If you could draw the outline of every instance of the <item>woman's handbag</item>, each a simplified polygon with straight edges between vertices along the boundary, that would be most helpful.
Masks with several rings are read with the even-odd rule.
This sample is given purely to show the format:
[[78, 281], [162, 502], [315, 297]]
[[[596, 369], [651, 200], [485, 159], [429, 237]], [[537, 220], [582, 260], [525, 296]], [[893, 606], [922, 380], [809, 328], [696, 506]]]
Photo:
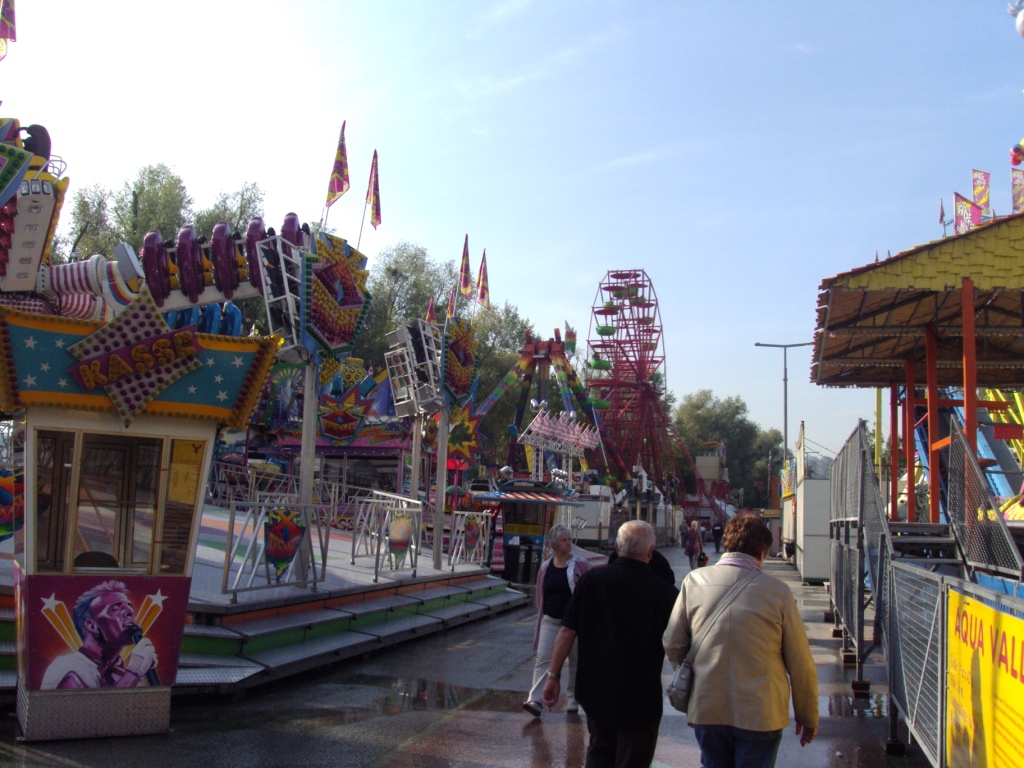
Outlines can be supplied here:
[[708, 557], [705, 552], [701, 551], [697, 557], [697, 566], [698, 568], [706, 566], [708, 563]]
[[755, 573], [735, 583], [719, 602], [711, 616], [703, 626], [699, 634], [693, 638], [687, 655], [676, 669], [667, 690], [667, 694], [672, 705], [677, 710], [683, 712], [687, 711], [693, 678], [693, 665], [700, 646], [706, 636], [719, 617], [744, 587], [756, 574]]

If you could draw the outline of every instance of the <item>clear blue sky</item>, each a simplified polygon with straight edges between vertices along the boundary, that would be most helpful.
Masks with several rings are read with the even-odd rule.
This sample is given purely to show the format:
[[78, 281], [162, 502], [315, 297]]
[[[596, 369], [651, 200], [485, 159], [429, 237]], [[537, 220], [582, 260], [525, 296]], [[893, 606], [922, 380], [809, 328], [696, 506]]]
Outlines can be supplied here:
[[[370, 257], [399, 240], [419, 243], [436, 259], [457, 259], [468, 232], [474, 273], [486, 247], [493, 300], [517, 305], [544, 336], [568, 320], [585, 340], [598, 282], [609, 269], [644, 268], [655, 283], [664, 326], [669, 387], [680, 397], [701, 388], [744, 398], [753, 420], [765, 427], [782, 427], [782, 354], [753, 344], [810, 341], [814, 326], [817, 288], [822, 279], [939, 237], [939, 198], [951, 213], [953, 191], [970, 196], [972, 168], [991, 171], [996, 213], [1010, 212], [1008, 149], [1024, 136], [1024, 45], [1002, 0], [832, 3], [810, 2], [559, 2], [528, 0], [501, 2], [181, 1], [165, 3], [17, 0], [18, 39], [0, 65], [0, 114], [46, 125], [76, 189], [94, 182], [117, 188], [142, 165], [164, 161], [183, 177], [199, 208], [250, 180], [266, 190], [267, 221], [276, 227], [289, 209], [310, 221], [320, 217], [338, 132], [344, 119], [353, 188], [331, 210], [329, 223], [354, 243], [358, 236], [370, 159], [379, 150], [383, 224], [376, 232], [366, 224], [361, 249]], [[790, 442], [804, 419], [810, 439], [836, 451], [861, 417], [873, 416], [873, 392], [824, 390], [809, 384], [809, 347], [789, 353]]]

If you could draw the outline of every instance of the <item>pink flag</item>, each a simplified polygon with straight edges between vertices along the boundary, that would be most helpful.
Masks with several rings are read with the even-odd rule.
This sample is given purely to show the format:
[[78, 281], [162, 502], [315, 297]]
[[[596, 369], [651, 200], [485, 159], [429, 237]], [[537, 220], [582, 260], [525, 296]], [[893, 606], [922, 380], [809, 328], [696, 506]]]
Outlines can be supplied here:
[[15, 43], [16, 40], [16, 34], [15, 13], [14, 0], [0, 0], [0, 39], [5, 39]]
[[486, 261], [486, 248], [483, 253], [478, 273], [477, 284], [477, 302], [485, 309], [491, 309], [489, 298], [489, 288]]
[[345, 122], [343, 122], [337, 147], [335, 159], [329, 183], [326, 204], [328, 208], [350, 188], [346, 146], [345, 145]]
[[459, 286], [459, 290], [464, 297], [469, 298], [472, 296], [473, 290], [471, 279], [468, 246], [468, 233], [465, 237], [461, 263], [460, 267]]
[[956, 234], [962, 234], [969, 231], [981, 223], [982, 210], [980, 206], [960, 195], [955, 192], [954, 197], [955, 204], [954, 229]]
[[373, 155], [368, 190], [366, 198], [366, 203], [370, 205], [371, 209], [370, 223], [376, 229], [381, 222], [381, 210], [379, 194], [378, 155], [376, 149]]
[[1024, 169], [1011, 169], [1013, 212], [1018, 213], [1024, 211]]
[[435, 306], [435, 300], [433, 296], [431, 296], [425, 320], [429, 323], [433, 324], [437, 324], [437, 318]]
[[991, 213], [990, 208], [990, 173], [974, 170], [972, 170], [973, 202], [982, 209], [982, 213], [987, 215]]

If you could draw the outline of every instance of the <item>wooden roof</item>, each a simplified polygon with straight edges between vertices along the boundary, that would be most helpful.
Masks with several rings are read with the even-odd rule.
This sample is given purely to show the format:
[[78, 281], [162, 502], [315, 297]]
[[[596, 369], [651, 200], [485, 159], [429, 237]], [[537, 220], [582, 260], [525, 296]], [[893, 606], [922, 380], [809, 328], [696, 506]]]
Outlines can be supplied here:
[[906, 359], [914, 360], [917, 383], [925, 384], [925, 328], [934, 325], [937, 336], [938, 382], [940, 386], [958, 386], [963, 384], [961, 286], [964, 276], [973, 279], [975, 287], [977, 382], [979, 387], [1024, 388], [1024, 214], [1016, 214], [983, 224], [966, 233], [925, 244], [892, 257], [824, 280], [819, 291], [810, 380], [823, 386], [874, 387], [906, 381]]

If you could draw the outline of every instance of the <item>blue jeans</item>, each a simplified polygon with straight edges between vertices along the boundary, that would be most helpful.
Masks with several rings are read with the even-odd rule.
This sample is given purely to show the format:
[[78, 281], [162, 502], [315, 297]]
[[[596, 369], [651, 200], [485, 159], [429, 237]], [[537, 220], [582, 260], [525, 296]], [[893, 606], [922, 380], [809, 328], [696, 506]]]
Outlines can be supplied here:
[[701, 750], [701, 768], [773, 768], [783, 731], [753, 731], [725, 725], [716, 725], [706, 726], [694, 725], [696, 739]]

